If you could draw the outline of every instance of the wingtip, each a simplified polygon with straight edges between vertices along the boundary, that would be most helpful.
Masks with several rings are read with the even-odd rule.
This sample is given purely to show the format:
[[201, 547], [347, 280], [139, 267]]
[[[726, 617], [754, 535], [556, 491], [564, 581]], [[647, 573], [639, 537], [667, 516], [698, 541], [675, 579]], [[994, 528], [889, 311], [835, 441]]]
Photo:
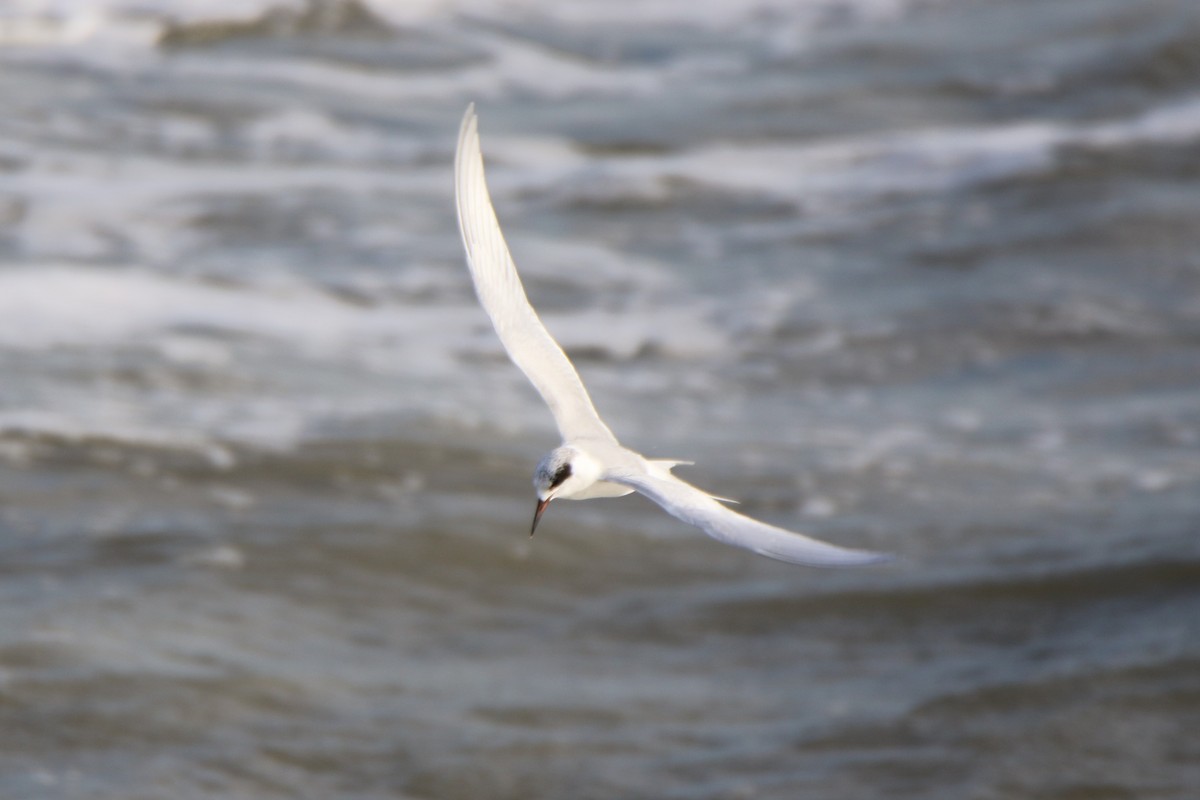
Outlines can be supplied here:
[[[470, 170], [469, 163], [473, 156], [482, 159], [479, 154], [478, 129], [478, 118], [475, 111], [475, 102], [470, 102], [467, 107], [461, 120], [454, 160], [455, 191], [459, 206], [460, 224], [462, 211], [462, 184], [464, 180], [464, 175]], [[480, 161], [479, 169], [483, 169]]]
[[896, 562], [900, 559], [894, 554], [863, 550], [847, 550], [843, 559], [834, 560], [817, 564], [814, 566], [855, 568], [866, 567], [881, 567]]
[[826, 568], [853, 568], [882, 566], [898, 561], [898, 557], [892, 554], [877, 551], [843, 547], [812, 539], [792, 531], [784, 531], [797, 537], [781, 543], [788, 546], [768, 546], [757, 548], [748, 548], [761, 555], [783, 562], [804, 566]]
[[862, 551], [864, 555], [864, 559], [861, 566], [883, 566], [900, 562], [900, 557], [894, 554], [871, 551]]

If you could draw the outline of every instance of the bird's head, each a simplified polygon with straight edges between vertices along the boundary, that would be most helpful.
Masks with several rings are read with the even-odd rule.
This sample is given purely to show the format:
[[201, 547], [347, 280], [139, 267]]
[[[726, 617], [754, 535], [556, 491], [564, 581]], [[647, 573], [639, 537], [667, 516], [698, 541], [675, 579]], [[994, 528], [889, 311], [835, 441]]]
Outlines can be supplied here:
[[599, 468], [592, 458], [572, 447], [564, 446], [552, 451], [543, 458], [534, 471], [533, 482], [537, 497], [537, 507], [531, 528], [531, 536], [549, 503], [556, 497], [568, 498], [592, 485], [599, 478]]

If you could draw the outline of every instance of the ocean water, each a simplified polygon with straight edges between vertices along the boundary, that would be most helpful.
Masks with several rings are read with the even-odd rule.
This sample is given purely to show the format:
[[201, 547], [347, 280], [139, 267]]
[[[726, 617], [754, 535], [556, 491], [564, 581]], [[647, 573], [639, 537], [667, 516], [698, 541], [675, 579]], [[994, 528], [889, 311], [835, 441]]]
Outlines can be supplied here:
[[[1200, 12], [1192, 0], [654, 0], [640, 3], [473, 0], [14, 0], [0, 7], [0, 647], [0, 798], [921, 798], [925, 800], [1194, 798], [1200, 783], [1200, 192]], [[830, 572], [782, 565], [716, 544], [637, 497], [553, 506], [530, 541], [532, 465], [558, 441], [549, 413], [505, 356], [473, 296], [454, 220], [450, 169], [459, 118], [476, 101], [494, 200], [533, 303], [577, 364], [601, 412], [630, 447], [696, 462], [685, 477], [741, 502], [746, 513], [836, 542], [897, 553], [888, 568]]]

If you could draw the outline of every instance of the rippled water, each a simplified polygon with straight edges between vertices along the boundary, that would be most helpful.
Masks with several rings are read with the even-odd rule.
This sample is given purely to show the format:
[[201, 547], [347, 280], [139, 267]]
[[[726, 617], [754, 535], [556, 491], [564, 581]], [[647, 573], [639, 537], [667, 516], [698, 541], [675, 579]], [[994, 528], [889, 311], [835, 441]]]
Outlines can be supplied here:
[[[1194, 798], [1200, 779], [1200, 130], [1200, 16], [1191, 0], [811, 0], [600, 2], [199, 0], [15, 0], [0, 11], [0, 796], [7, 798], [615, 798]], [[636, 498], [554, 506], [531, 543], [531, 467], [557, 440], [549, 415], [503, 353], [473, 298], [453, 219], [450, 168], [458, 118], [476, 100], [496, 203], [534, 303], [579, 365], [601, 411], [626, 443], [656, 455], [694, 459], [688, 479], [741, 499], [746, 512], [829, 540], [901, 554], [888, 569], [829, 572], [788, 567], [713, 543]]]

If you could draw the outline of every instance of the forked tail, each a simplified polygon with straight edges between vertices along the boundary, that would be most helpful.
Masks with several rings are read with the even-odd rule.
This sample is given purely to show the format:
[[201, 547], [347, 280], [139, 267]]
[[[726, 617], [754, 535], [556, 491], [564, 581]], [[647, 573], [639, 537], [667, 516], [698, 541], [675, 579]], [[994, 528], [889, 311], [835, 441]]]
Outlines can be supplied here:
[[[669, 459], [647, 459], [653, 471], [658, 470], [664, 476], [674, 477], [671, 471], [675, 466], [687, 466], [694, 465], [695, 462], [689, 460]], [[737, 500], [716, 495], [701, 490], [711, 498], [720, 502], [731, 504], [739, 504]]]

